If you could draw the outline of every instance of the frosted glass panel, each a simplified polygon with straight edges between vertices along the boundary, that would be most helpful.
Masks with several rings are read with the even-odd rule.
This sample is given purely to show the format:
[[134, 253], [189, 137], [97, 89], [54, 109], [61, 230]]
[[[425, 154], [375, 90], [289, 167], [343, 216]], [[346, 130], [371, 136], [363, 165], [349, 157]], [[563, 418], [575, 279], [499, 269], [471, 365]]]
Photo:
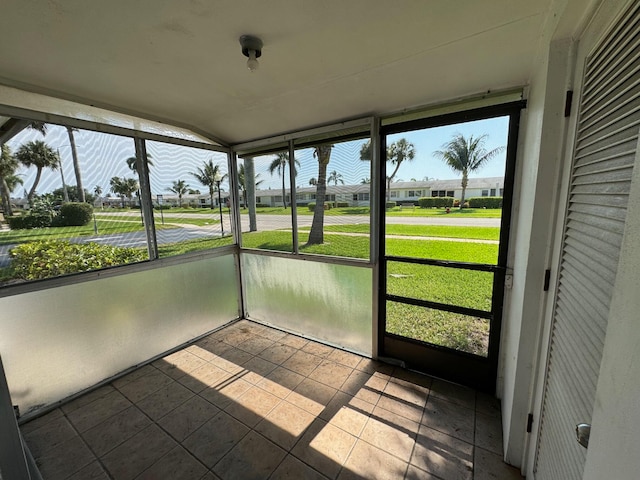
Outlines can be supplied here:
[[19, 405], [22, 414], [62, 399], [209, 331], [238, 317], [238, 297], [234, 255], [228, 255], [49, 289], [0, 299], [0, 308], [2, 312], [0, 346], [13, 403]]
[[243, 278], [245, 283], [247, 316], [293, 332], [371, 356], [372, 347], [372, 269], [365, 267], [358, 267], [242, 253]]

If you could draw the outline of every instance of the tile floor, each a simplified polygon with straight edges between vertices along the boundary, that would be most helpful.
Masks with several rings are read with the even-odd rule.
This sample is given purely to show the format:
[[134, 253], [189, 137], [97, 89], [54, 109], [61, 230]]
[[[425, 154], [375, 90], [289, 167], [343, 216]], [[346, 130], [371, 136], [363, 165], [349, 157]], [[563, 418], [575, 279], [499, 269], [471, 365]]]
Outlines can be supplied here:
[[495, 399], [466, 388], [377, 362], [248, 321], [240, 321], [152, 364], [143, 367], [20, 427], [45, 480], [130, 479], [210, 480], [221, 479], [397, 479], [450, 480], [521, 479], [518, 471], [502, 463], [499, 406]]

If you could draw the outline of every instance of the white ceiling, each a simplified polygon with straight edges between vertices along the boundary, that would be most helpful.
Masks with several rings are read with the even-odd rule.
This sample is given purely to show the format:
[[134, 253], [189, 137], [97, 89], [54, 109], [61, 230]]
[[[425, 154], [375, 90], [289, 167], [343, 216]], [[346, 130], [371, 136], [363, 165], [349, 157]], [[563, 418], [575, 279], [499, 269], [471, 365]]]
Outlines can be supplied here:
[[[150, 118], [193, 127], [231, 143], [235, 143], [370, 114], [379, 114], [528, 83], [551, 0], [135, 0], [51, 0], [45, 1], [3, 0], [0, 9], [0, 83], [29, 88]], [[256, 34], [265, 42], [258, 72], [247, 71], [238, 40], [241, 34]]]

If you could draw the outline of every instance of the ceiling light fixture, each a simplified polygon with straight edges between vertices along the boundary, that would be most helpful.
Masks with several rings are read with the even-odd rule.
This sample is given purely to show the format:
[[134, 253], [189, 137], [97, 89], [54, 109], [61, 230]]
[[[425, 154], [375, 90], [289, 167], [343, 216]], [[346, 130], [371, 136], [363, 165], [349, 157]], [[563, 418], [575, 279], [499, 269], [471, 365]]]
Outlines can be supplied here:
[[252, 72], [258, 69], [259, 65], [257, 58], [261, 57], [262, 51], [263, 43], [261, 39], [257, 37], [249, 35], [242, 35], [239, 40], [242, 47], [242, 52], [248, 59], [246, 64], [248, 69]]

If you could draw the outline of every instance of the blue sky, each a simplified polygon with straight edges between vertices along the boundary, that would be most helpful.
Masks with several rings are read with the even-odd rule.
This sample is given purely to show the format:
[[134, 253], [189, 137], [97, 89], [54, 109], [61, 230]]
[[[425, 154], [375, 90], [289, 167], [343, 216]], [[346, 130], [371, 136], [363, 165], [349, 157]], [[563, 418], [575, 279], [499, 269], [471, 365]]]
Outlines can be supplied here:
[[[508, 117], [495, 118], [391, 135], [388, 139], [389, 144], [403, 137], [415, 146], [415, 160], [402, 164], [394, 180], [399, 181], [421, 180], [426, 177], [444, 180], [460, 178], [459, 174], [450, 170], [443, 162], [433, 156], [433, 152], [440, 149], [458, 132], [466, 136], [487, 134], [486, 150], [507, 145]], [[91, 193], [98, 184], [106, 195], [109, 190], [109, 180], [114, 176], [131, 177], [135, 174], [126, 166], [126, 159], [136, 154], [132, 138], [87, 131], [80, 131], [75, 134], [84, 187]], [[151, 181], [153, 194], [166, 193], [174, 180], [184, 180], [191, 188], [206, 192], [206, 188], [199, 184], [191, 174], [211, 158], [219, 166], [222, 173], [227, 173], [226, 155], [221, 153], [154, 142], [147, 142], [147, 150], [152, 156]], [[359, 152], [364, 140], [358, 140], [334, 145], [327, 171], [336, 171], [345, 184], [359, 184], [363, 178], [370, 178], [369, 163], [360, 161]], [[66, 185], [76, 184], [67, 130], [63, 127], [50, 124], [46, 137], [35, 131], [26, 129], [7, 143], [15, 154], [21, 144], [34, 140], [43, 140], [55, 150], [60, 151]], [[296, 182], [299, 187], [309, 187], [309, 179], [317, 176], [318, 167], [311, 148], [296, 151], [296, 156], [300, 164]], [[268, 166], [275, 157], [271, 155], [255, 158], [255, 169], [261, 181], [260, 189], [280, 189], [282, 184], [281, 177], [275, 172], [272, 176], [268, 171]], [[504, 174], [505, 153], [501, 153], [473, 176], [482, 177], [500, 176]], [[49, 192], [61, 186], [60, 171], [45, 170], [36, 193]], [[18, 171], [25, 184], [12, 193], [12, 197], [19, 197], [33, 185], [36, 170], [22, 168]], [[225, 181], [222, 186], [227, 191], [228, 187]]]

